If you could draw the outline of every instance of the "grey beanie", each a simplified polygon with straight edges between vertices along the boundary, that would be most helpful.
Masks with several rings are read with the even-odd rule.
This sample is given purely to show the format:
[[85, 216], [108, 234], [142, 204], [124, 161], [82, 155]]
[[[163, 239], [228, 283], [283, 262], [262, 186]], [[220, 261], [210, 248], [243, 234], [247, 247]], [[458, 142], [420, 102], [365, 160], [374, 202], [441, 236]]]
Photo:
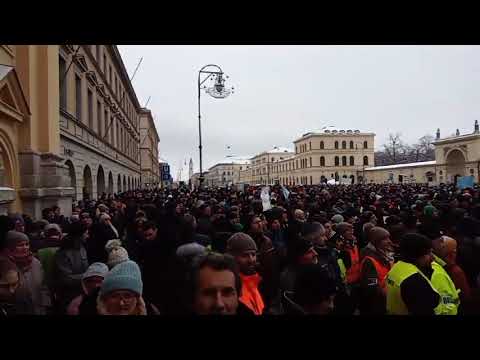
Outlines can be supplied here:
[[331, 221], [335, 223], [336, 224], [342, 223], [344, 221], [344, 217], [342, 215], [338, 214], [334, 215], [331, 219]]
[[194, 257], [198, 255], [202, 255], [206, 253], [207, 251], [206, 247], [203, 246], [197, 243], [189, 243], [180, 246], [177, 248], [176, 253], [177, 257], [188, 258]]
[[100, 276], [98, 277], [106, 278], [105, 277], [109, 270], [107, 265], [103, 263], [99, 262], [95, 262], [90, 265], [82, 276], [82, 280], [95, 276]]
[[19, 242], [25, 241], [29, 242], [29, 238], [28, 237], [25, 233], [19, 232], [12, 230], [11, 230], [7, 232], [6, 239], [6, 247], [9, 248], [15, 247]]
[[227, 252], [233, 255], [245, 252], [246, 251], [257, 251], [257, 246], [255, 242], [252, 237], [245, 233], [239, 232], [231, 236], [227, 241]]

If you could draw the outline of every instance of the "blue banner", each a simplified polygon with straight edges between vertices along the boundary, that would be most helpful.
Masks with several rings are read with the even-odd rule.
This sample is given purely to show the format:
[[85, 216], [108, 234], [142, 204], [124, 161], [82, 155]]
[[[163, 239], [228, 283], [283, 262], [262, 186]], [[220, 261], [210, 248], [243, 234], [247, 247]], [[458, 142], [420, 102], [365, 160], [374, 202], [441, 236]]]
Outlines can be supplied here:
[[457, 178], [457, 187], [458, 189], [473, 188], [474, 184], [474, 176], [465, 176]]

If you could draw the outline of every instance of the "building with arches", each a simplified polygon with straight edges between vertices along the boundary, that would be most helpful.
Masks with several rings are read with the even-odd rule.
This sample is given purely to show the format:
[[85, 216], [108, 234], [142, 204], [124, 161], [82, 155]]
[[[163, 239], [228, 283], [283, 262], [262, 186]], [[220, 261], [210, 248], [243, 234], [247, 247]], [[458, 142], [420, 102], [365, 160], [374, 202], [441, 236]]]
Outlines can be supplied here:
[[[140, 186], [140, 115], [141, 108], [116, 45], [0, 45], [0, 212], [23, 212], [39, 219], [43, 208], [59, 205], [64, 215], [70, 215], [73, 201], [85, 199], [96, 199], [102, 195], [134, 189]], [[157, 160], [154, 167], [158, 173]]]
[[68, 170], [61, 155], [59, 134], [58, 91], [58, 46], [36, 45], [0, 45], [0, 97], [0, 212], [4, 214], [10, 212], [23, 212], [36, 218], [40, 217], [43, 208], [58, 205], [66, 215], [71, 212], [72, 190], [69, 183]]
[[440, 137], [440, 130], [437, 130], [437, 135], [436, 140], [432, 143], [435, 147], [435, 160], [424, 162], [365, 168], [367, 182], [376, 183], [429, 183], [433, 185], [443, 183], [455, 183], [459, 177], [466, 176], [473, 176], [475, 183], [479, 183], [480, 157], [480, 134], [478, 121], [475, 121], [473, 133], [461, 135], [457, 128], [456, 134], [443, 138]]
[[339, 182], [352, 184], [363, 181], [363, 169], [374, 164], [374, 142], [375, 134], [370, 132], [363, 132], [359, 130], [341, 129], [334, 126], [326, 126], [318, 130], [314, 130], [306, 133], [294, 141], [295, 149], [294, 156], [274, 164], [273, 169], [272, 183], [278, 183], [284, 185], [308, 185], [325, 183], [329, 180], [334, 179]]
[[58, 82], [59, 96], [60, 150], [68, 169], [69, 185], [74, 188], [73, 200], [96, 199], [101, 196], [135, 189], [140, 186], [140, 112], [149, 110], [141, 108], [116, 45], [62, 45], [57, 49], [57, 71], [60, 78], [64, 77], [63, 81]]

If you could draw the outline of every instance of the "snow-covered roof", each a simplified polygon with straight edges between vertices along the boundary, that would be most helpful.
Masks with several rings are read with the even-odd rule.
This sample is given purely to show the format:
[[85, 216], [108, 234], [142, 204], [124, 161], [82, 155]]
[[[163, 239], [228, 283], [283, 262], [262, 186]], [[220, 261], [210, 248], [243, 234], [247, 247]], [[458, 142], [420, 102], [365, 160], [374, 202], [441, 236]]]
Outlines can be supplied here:
[[270, 154], [273, 153], [291, 153], [295, 152], [291, 149], [284, 147], [279, 147], [275, 146], [274, 148], [266, 152]]
[[330, 126], [325, 126], [320, 129], [315, 129], [304, 134], [300, 137], [304, 137], [309, 135], [322, 134], [332, 135], [347, 134], [353, 135], [354, 134], [362, 134], [366, 133], [361, 131], [357, 129], [342, 129], [335, 126], [329, 125]]
[[365, 171], [380, 170], [384, 170], [400, 168], [412, 167], [431, 166], [435, 165], [436, 161], [434, 160], [432, 161], [417, 162], [411, 163], [399, 164], [384, 166], [377, 166], [375, 167], [365, 168]]

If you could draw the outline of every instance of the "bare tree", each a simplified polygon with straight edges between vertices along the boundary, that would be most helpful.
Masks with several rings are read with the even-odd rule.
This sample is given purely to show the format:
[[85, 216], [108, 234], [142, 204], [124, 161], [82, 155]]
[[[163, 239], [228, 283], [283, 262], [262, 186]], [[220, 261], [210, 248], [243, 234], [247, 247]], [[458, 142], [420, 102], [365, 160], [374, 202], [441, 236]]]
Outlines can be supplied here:
[[389, 160], [394, 164], [396, 164], [398, 159], [397, 160], [398, 156], [400, 150], [403, 145], [403, 143], [401, 139], [401, 134], [399, 133], [394, 134], [390, 133], [388, 138], [387, 143], [383, 145], [385, 154], [386, 154], [388, 160]]

